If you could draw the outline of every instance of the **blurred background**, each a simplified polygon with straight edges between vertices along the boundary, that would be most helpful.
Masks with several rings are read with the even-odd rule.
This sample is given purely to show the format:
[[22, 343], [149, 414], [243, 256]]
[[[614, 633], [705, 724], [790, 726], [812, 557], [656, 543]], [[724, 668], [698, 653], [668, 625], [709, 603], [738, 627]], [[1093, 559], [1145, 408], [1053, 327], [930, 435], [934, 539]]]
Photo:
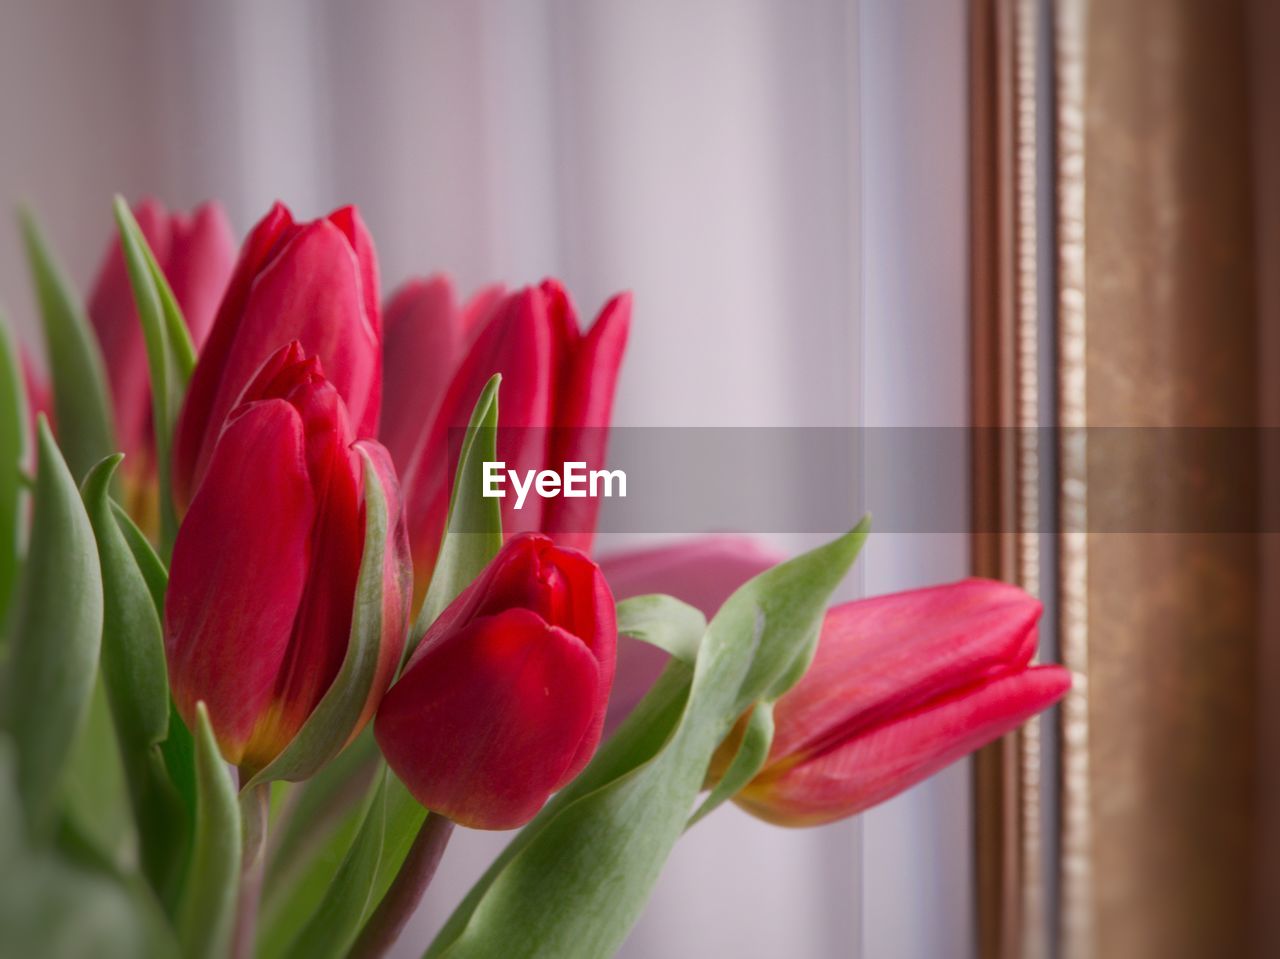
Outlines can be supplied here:
[[[966, 32], [964, 0], [698, 0], [478, 0], [83, 4], [57, 0], [38, 4], [6, 3], [0, 39], [0, 199], [35, 209], [81, 290], [87, 289], [111, 228], [110, 197], [154, 195], [175, 208], [218, 197], [241, 234], [279, 197], [304, 219], [356, 202], [376, 239], [385, 293], [410, 276], [448, 270], [464, 291], [497, 279], [512, 286], [560, 275], [588, 318], [614, 290], [633, 289], [637, 308], [614, 421], [622, 425], [964, 425], [966, 418]], [[680, 846], [624, 956], [965, 956], [972, 925], [968, 770], [963, 764], [858, 821], [812, 831], [779, 831], [729, 809], [695, 829]], [[963, 536], [875, 538], [848, 595], [958, 578], [968, 567]], [[504, 837], [468, 836], [455, 840], [418, 936], [444, 916]], [[36, 343], [34, 306], [15, 229], [0, 230], [0, 298], [28, 344]], [[776, 541], [788, 550], [808, 545], [794, 536]]]

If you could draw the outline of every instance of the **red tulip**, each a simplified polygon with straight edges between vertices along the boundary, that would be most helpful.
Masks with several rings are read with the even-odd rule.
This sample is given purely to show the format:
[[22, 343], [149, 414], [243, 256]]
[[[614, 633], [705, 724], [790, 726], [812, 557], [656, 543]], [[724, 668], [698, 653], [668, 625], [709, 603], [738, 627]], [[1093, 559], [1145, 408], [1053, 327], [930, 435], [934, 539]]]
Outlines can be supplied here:
[[[115, 236], [106, 252], [88, 303], [88, 311], [102, 350], [111, 390], [118, 441], [127, 456], [124, 464], [131, 512], [142, 520], [154, 505], [155, 457], [149, 372], [145, 344], [119, 236]], [[157, 201], [147, 198], [134, 208], [136, 219], [183, 312], [195, 344], [199, 348], [206, 339], [235, 261], [235, 241], [225, 214], [217, 203], [206, 203], [189, 214], [169, 213]]]
[[473, 829], [510, 829], [532, 818], [551, 793], [568, 783], [585, 766], [599, 742], [615, 666], [616, 623], [612, 596], [600, 570], [581, 552], [558, 547], [543, 535], [525, 533], [510, 540], [471, 586], [452, 603], [428, 631], [399, 680], [384, 698], [375, 723], [375, 735], [391, 768], [425, 807]]
[[380, 436], [398, 469], [405, 470], [421, 433], [432, 421], [452, 377], [478, 331], [504, 296], [504, 289], [498, 284], [481, 289], [464, 306], [458, 303], [453, 283], [447, 275], [439, 274], [424, 280], [415, 280], [403, 285], [384, 307], [383, 400]]
[[287, 208], [277, 203], [248, 236], [192, 379], [176, 432], [173, 476], [175, 499], [181, 509], [189, 503], [207, 469], [224, 421], [264, 362], [283, 346], [297, 340], [308, 355], [318, 357], [348, 412], [357, 438], [375, 437], [381, 398], [381, 322], [378, 304], [378, 274], [372, 242], [354, 207], [345, 207], [310, 223], [295, 224]]
[[[1070, 673], [1059, 666], [1029, 666], [1036, 647], [1036, 624], [1041, 608], [1039, 602], [1011, 585], [975, 579], [854, 602], [833, 608], [827, 615], [815, 659], [805, 677], [775, 704], [776, 733], [765, 767], [734, 799], [744, 810], [770, 822], [792, 826], [818, 825], [853, 815], [888, 799], [976, 749], [1000, 737], [1061, 698], [1070, 687]], [[721, 773], [733, 739], [713, 763], [713, 780]]]
[[401, 523], [396, 479], [386, 450], [374, 441], [356, 441], [340, 394], [324, 375], [317, 357], [306, 358], [296, 341], [271, 355], [228, 418], [176, 540], [166, 603], [166, 647], [175, 702], [185, 719], [193, 721], [197, 701], [205, 701], [223, 756], [251, 774], [266, 765], [289, 743], [335, 679], [348, 647], [354, 597], [364, 541], [364, 474], [360, 448], [370, 455], [385, 489], [393, 535], [384, 560], [384, 630], [376, 678], [353, 737], [371, 715], [400, 658], [407, 616], [408, 586], [407, 540]]
[[[420, 588], [429, 580], [447, 514], [451, 483], [450, 431], [464, 428], [483, 388], [494, 372], [503, 374], [499, 403], [498, 459], [517, 470], [563, 469], [565, 461], [585, 462], [588, 469], [602, 468], [617, 376], [629, 328], [630, 296], [624, 293], [609, 301], [588, 333], [580, 333], [575, 309], [558, 281], [549, 280], [505, 297], [480, 330], [448, 387], [430, 429], [421, 434], [404, 477], [412, 549]], [[518, 511], [513, 495], [502, 500], [504, 532], [539, 531], [552, 535], [560, 544], [588, 551], [593, 540], [598, 501], [591, 498], [574, 499], [530, 497]]]

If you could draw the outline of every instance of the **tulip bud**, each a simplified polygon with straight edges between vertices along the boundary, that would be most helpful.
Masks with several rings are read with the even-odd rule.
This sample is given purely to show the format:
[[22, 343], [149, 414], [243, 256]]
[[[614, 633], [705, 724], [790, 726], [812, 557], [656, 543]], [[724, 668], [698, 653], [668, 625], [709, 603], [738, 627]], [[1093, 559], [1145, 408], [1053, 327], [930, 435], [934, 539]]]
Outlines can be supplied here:
[[226, 423], [176, 540], [166, 601], [165, 643], [175, 703], [186, 720], [194, 722], [196, 703], [204, 701], [224, 757], [252, 776], [288, 745], [335, 679], [347, 653], [365, 532], [365, 493], [361, 449], [369, 455], [385, 491], [391, 533], [384, 560], [385, 611], [376, 672], [363, 712], [346, 742], [369, 720], [400, 659], [407, 616], [407, 540], [400, 519], [398, 489], [387, 451], [374, 441], [355, 441], [343, 401], [315, 357], [307, 358], [296, 341], [268, 358]]
[[384, 698], [375, 723], [375, 736], [391, 767], [422, 805], [461, 824], [480, 829], [512, 829], [532, 819], [549, 795], [574, 779], [598, 746], [615, 667], [616, 623], [612, 596], [600, 570], [581, 552], [558, 547], [543, 535], [525, 533], [510, 540], [477, 579], [445, 611], [427, 633], [400, 678]]
[[[1058, 666], [1029, 666], [1035, 652], [1040, 603], [1015, 586], [973, 579], [957, 583], [853, 602], [831, 609], [825, 620], [816, 656], [806, 676], [774, 705], [775, 736], [764, 768], [734, 799], [746, 811], [766, 821], [789, 826], [817, 825], [848, 817], [884, 801], [1015, 728], [1062, 697], [1070, 687], [1070, 672]], [[710, 780], [716, 782], [736, 750], [738, 736], [731, 736], [713, 761]]]
[[440, 273], [425, 280], [415, 280], [403, 285], [384, 307], [383, 384], [383, 405], [379, 438], [387, 448], [399, 470], [405, 470], [421, 433], [431, 424], [452, 377], [475, 336], [505, 294], [500, 284], [481, 289], [465, 304], [459, 305], [452, 280]]
[[381, 399], [381, 322], [378, 304], [378, 275], [372, 242], [355, 208], [347, 206], [313, 222], [296, 224], [285, 206], [277, 204], [248, 236], [190, 383], [176, 431], [173, 470], [175, 501], [181, 510], [189, 503], [207, 469], [225, 419], [265, 361], [288, 342], [298, 341], [305, 353], [322, 361], [326, 376], [347, 409], [356, 437], [375, 437]]
[[[452, 480], [449, 451], [450, 431], [465, 428], [478, 397], [493, 374], [502, 373], [497, 456], [513, 470], [562, 470], [564, 462], [584, 462], [589, 470], [602, 468], [617, 376], [629, 328], [630, 295], [622, 294], [608, 302], [590, 331], [581, 334], [573, 305], [559, 283], [550, 279], [538, 287], [526, 288], [503, 299], [480, 330], [448, 387], [430, 429], [421, 434], [405, 474], [411, 546], [420, 586], [428, 582], [446, 520]], [[518, 511], [513, 496], [501, 500], [504, 532], [539, 531], [553, 536], [559, 544], [590, 551], [599, 501], [589, 498], [544, 500], [531, 496]]]
[[[115, 236], [108, 247], [88, 303], [88, 312], [102, 351], [110, 386], [118, 440], [125, 454], [124, 475], [129, 512], [146, 527], [154, 527], [156, 464], [149, 371], [145, 342], [119, 236]], [[181, 308], [195, 345], [199, 348], [206, 339], [235, 261], [235, 242], [225, 214], [217, 203], [206, 203], [188, 215], [167, 212], [156, 200], [145, 199], [133, 209], [137, 222]]]

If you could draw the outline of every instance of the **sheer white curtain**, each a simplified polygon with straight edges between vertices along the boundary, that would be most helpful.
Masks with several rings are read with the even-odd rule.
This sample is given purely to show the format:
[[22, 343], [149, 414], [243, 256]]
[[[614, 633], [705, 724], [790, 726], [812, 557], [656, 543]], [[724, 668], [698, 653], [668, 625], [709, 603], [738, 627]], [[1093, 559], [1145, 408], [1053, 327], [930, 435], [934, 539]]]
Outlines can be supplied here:
[[[560, 274], [586, 313], [620, 287], [636, 291], [636, 314], [616, 419], [628, 425], [962, 425], [965, 412], [964, 0], [483, 0], [476, 2], [83, 3], [59, 0], [8, 11], [0, 40], [0, 105], [4, 135], [0, 195], [36, 206], [77, 282], [87, 283], [110, 224], [109, 195], [153, 192], [174, 206], [220, 196], [241, 230], [279, 196], [305, 217], [356, 201], [374, 230], [387, 289], [409, 275], [447, 268], [465, 289], [497, 278], [514, 284]], [[623, 956], [963, 957], [970, 937], [968, 772], [962, 766], [856, 822], [811, 831], [778, 831], [729, 808], [684, 838]], [[875, 536], [848, 595], [961, 576], [965, 545], [953, 537]], [[457, 838], [417, 933], [436, 924], [504, 837], [472, 834]], [[13, 230], [0, 230], [0, 295], [21, 328], [31, 330], [31, 303]], [[869, 502], [892, 491], [889, 477], [867, 476]]]

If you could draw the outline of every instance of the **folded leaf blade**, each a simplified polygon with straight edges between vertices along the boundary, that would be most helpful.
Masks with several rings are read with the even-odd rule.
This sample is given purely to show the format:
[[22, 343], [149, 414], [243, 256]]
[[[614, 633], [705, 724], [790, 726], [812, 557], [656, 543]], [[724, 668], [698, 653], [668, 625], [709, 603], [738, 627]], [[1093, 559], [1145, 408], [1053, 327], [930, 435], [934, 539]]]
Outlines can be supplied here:
[[499, 500], [482, 495], [483, 462], [496, 460], [496, 431], [498, 424], [498, 396], [501, 374], [495, 374], [487, 383], [473, 410], [461, 449], [452, 492], [446, 528], [430, 584], [406, 651], [406, 660], [417, 640], [456, 596], [477, 577], [502, 546], [502, 527]]
[[0, 623], [4, 622], [20, 566], [20, 513], [22, 490], [19, 475], [28, 440], [27, 436], [29, 417], [25, 387], [19, 357], [4, 315], [0, 315]]
[[102, 673], [127, 778], [134, 819], [140, 837], [142, 866], [153, 885], [170, 904], [180, 881], [188, 840], [188, 814], [181, 796], [168, 775], [160, 747], [169, 736], [170, 702], [160, 614], [150, 584], [138, 563], [139, 555], [158, 564], [148, 546], [138, 555], [131, 546], [109, 496], [110, 481], [123, 456], [116, 454], [93, 467], [82, 486], [82, 493], [97, 542], [104, 587], [104, 617], [102, 647]]
[[25, 211], [21, 216], [21, 227], [39, 304], [54, 395], [54, 411], [61, 448], [72, 477], [82, 478], [93, 465], [116, 450], [111, 409], [100, 349], [81, 304], [54, 258], [34, 218]]
[[177, 925], [183, 955], [197, 959], [216, 959], [226, 955], [234, 922], [241, 856], [240, 809], [228, 767], [222, 761], [204, 703], [197, 704], [197, 727], [194, 731], [198, 802], [192, 856]]
[[93, 532], [78, 491], [43, 416], [38, 425], [37, 462], [31, 542], [15, 612], [5, 704], [5, 722], [15, 741], [18, 782], [31, 828], [39, 834], [51, 826], [60, 779], [87, 712], [98, 664], [103, 618], [103, 590]]
[[[143, 332], [151, 387], [153, 432], [156, 446], [162, 548], [167, 556], [176, 535], [177, 521], [172, 498], [171, 484], [172, 438], [185, 387], [191, 373], [184, 360], [195, 357], [189, 336], [185, 336], [185, 326], [171, 291], [126, 201], [117, 195], [114, 206], [123, 253]], [[178, 331], [182, 361], [175, 355], [171, 331]]]

